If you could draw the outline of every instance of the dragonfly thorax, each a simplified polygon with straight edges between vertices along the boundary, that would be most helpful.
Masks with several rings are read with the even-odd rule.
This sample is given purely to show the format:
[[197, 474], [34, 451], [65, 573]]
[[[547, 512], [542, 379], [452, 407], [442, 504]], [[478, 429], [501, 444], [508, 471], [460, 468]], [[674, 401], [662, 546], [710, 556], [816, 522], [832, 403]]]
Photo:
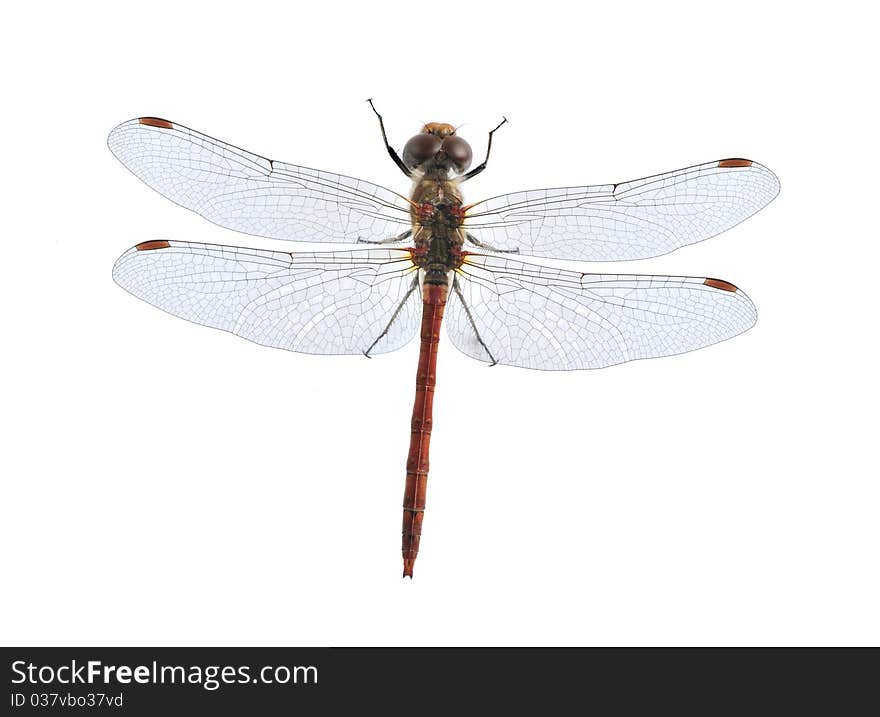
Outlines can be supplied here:
[[442, 283], [449, 272], [462, 265], [462, 248], [465, 236], [463, 227], [464, 217], [461, 194], [456, 183], [449, 181], [434, 181], [423, 178], [414, 188], [412, 195], [413, 206], [412, 213], [414, 246], [413, 257], [416, 264], [427, 272], [426, 282]]

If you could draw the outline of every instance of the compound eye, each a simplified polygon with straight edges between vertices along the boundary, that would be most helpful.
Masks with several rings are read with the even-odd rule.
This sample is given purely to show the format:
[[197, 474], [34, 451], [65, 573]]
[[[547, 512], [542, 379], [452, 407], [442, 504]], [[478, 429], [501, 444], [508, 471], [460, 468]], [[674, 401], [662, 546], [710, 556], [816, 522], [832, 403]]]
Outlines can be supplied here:
[[457, 172], [462, 173], [466, 171], [471, 163], [473, 155], [471, 148], [465, 140], [457, 136], [448, 136], [443, 140], [441, 148], [444, 151]]
[[435, 156], [440, 149], [441, 145], [441, 140], [433, 134], [422, 133], [414, 136], [408, 140], [404, 148], [402, 159], [405, 165], [410, 169], [415, 169], [429, 159]]

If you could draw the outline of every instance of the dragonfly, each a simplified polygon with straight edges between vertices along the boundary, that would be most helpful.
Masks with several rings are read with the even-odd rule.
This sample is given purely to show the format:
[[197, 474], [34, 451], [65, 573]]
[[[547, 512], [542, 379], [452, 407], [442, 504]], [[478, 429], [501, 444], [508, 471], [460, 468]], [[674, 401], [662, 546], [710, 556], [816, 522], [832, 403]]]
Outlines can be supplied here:
[[403, 505], [402, 545], [403, 575], [411, 578], [419, 549], [425, 508], [437, 360], [442, 322], [455, 348], [485, 364], [545, 370], [595, 369], [640, 359], [676, 355], [726, 340], [749, 329], [756, 321], [756, 308], [745, 292], [726, 280], [704, 277], [592, 273], [525, 260], [521, 256], [589, 262], [635, 260], [662, 255], [726, 231], [766, 206], [779, 193], [779, 181], [768, 168], [745, 158], [726, 158], [626, 182], [514, 192], [467, 204], [461, 186], [487, 169], [493, 138], [506, 119], [489, 132], [484, 161], [472, 169], [473, 150], [450, 123], [429, 122], [397, 152], [389, 142], [383, 118], [370, 100], [387, 154], [412, 184], [408, 196], [360, 179], [265, 158], [165, 119], [144, 116], [118, 125], [108, 136], [109, 149], [136, 176], [165, 197], [223, 227], [268, 239], [354, 245], [347, 250], [290, 251], [173, 240], [147, 240], [127, 250], [114, 264], [113, 279], [131, 294], [175, 316], [232, 333], [261, 345], [314, 354], [378, 355], [402, 348], [419, 333], [420, 344]]

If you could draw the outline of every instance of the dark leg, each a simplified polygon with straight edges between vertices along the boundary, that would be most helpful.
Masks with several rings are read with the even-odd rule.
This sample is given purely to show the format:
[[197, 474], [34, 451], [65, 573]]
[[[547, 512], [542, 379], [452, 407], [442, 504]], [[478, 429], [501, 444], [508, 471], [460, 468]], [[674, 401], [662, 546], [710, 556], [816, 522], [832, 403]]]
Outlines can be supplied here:
[[374, 341], [364, 353], [367, 358], [371, 358], [369, 354], [376, 345], [388, 332], [409, 298], [419, 285], [419, 275], [416, 271], [413, 281], [409, 289], [395, 310], [386, 326], [380, 335]]
[[374, 245], [380, 245], [398, 242], [406, 239], [412, 235], [412, 229], [408, 229], [400, 234], [393, 237], [381, 240], [371, 240], [359, 238], [357, 239], [357, 243], [362, 243]]
[[[372, 99], [367, 99], [368, 102], [379, 120], [381, 132], [385, 146], [391, 158], [399, 168], [407, 177], [411, 177], [412, 173], [405, 165], [395, 150], [390, 145], [387, 138], [382, 117], [378, 112], [373, 104]], [[491, 134], [490, 136], [490, 146], [491, 144]]]
[[480, 344], [486, 352], [491, 361], [490, 366], [494, 366], [498, 363], [483, 340], [477, 328], [474, 320], [460, 287], [457, 276], [454, 276], [453, 281], [453, 289], [461, 302], [470, 323]]
[[507, 249], [503, 249], [497, 248], [489, 244], [482, 242], [469, 233], [466, 233], [466, 239], [476, 246], [497, 253], [519, 253], [519, 248]]
[[485, 159], [479, 166], [462, 176], [461, 181], [465, 181], [479, 174], [486, 168], [491, 150], [493, 133], [498, 130], [501, 126], [507, 122], [507, 119], [503, 117], [502, 121], [495, 128], [489, 132], [489, 137], [487, 151]]

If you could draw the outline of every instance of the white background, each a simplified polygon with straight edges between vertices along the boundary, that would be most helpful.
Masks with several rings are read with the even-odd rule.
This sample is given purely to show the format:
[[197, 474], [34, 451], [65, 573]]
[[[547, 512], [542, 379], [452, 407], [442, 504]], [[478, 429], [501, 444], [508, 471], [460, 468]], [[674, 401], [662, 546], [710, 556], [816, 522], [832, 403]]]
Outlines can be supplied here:
[[[554, 3], [213, 3], [12, 4], [3, 23], [2, 306], [2, 485], [0, 639], [5, 644], [469, 644], [877, 644], [880, 640], [877, 465], [877, 201], [876, 24], [859, 3], [777, 5], [770, 3]], [[488, 171], [466, 186], [470, 200], [521, 189], [624, 180], [728, 156], [753, 157], [779, 174], [783, 193], [766, 210], [721, 237], [661, 258], [626, 265], [626, 271], [719, 276], [745, 288], [760, 310], [757, 327], [732, 341], [686, 355], [589, 372], [549, 373], [482, 365], [441, 344], [428, 507], [414, 581], [402, 580], [398, 528], [418, 343], [377, 359], [306, 356], [266, 348], [168, 316], [120, 290], [110, 279], [111, 264], [129, 245], [156, 238], [269, 245], [217, 227], [160, 197], [127, 172], [106, 149], [105, 136], [119, 122], [145, 114], [164, 117], [274, 158], [351, 174], [405, 192], [408, 184], [386, 156], [365, 98], [374, 96], [398, 147], [427, 120], [455, 122], [480, 154], [486, 131], [506, 114]]]

